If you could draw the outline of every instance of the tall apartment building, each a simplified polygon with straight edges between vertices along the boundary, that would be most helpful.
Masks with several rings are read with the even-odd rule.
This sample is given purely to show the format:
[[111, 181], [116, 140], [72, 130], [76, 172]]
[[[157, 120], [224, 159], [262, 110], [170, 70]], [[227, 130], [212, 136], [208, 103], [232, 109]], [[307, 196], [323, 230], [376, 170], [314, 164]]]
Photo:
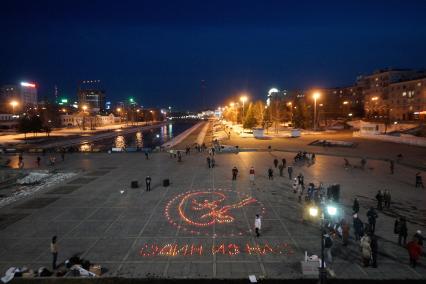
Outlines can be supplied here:
[[400, 69], [386, 69], [377, 71], [370, 75], [359, 77], [357, 83], [361, 88], [363, 92], [365, 114], [367, 118], [378, 119], [402, 120], [423, 119], [419, 115], [414, 112], [421, 112], [426, 110], [426, 103], [424, 95], [424, 87], [425, 83], [423, 81], [426, 77], [426, 71], [422, 70]]
[[38, 100], [37, 91], [37, 87], [35, 83], [22, 82], [18, 85], [5, 85], [1, 87], [0, 92], [0, 100], [2, 107], [3, 111], [12, 112], [12, 108], [11, 103], [12, 101], [17, 103], [13, 107], [15, 111], [19, 111], [24, 109], [28, 107], [36, 106]]

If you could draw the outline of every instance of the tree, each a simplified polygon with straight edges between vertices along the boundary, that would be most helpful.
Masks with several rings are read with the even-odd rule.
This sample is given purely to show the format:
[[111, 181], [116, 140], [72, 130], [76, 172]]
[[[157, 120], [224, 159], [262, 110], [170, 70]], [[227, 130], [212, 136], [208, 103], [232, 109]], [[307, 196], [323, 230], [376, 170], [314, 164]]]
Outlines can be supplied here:
[[262, 127], [264, 126], [265, 114], [265, 104], [262, 102], [264, 101], [256, 101], [254, 105], [253, 106], [253, 111], [255, 119], [256, 119], [257, 125]]
[[283, 101], [278, 99], [272, 99], [270, 105], [270, 112], [271, 122], [274, 124], [275, 128], [275, 132], [278, 132], [278, 128], [279, 124], [280, 123], [284, 120], [286, 107], [285, 106]]
[[247, 112], [244, 119], [243, 124], [243, 129], [247, 128], [250, 129], [256, 126], [257, 125], [257, 121], [254, 114], [254, 108], [252, 103], [250, 103], [249, 108], [248, 106]]
[[306, 103], [301, 100], [297, 100], [296, 103], [295, 107], [293, 110], [293, 116], [294, 124], [296, 128], [302, 128], [306, 129], [310, 127], [311, 124], [312, 126], [312, 118], [313, 116], [311, 110], [312, 110], [308, 105], [307, 107]]
[[38, 116], [32, 116], [30, 119], [30, 124], [31, 132], [33, 132], [35, 136], [37, 132], [41, 132], [43, 129], [43, 123], [42, 119]]
[[25, 117], [21, 117], [18, 122], [18, 128], [17, 128], [19, 133], [24, 133], [24, 140], [26, 140], [26, 137], [27, 133], [32, 131], [31, 125], [31, 121], [30, 121], [29, 117], [23, 116]]

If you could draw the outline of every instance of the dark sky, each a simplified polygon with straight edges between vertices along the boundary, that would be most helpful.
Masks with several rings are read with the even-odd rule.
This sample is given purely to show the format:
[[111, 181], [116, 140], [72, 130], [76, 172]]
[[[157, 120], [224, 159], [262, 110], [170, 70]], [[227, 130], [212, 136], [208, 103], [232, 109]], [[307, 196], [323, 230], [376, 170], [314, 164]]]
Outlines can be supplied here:
[[38, 1], [2, 0], [0, 4], [0, 84], [19, 82], [24, 79], [36, 81], [40, 88], [40, 95], [52, 96], [54, 84], [58, 85], [60, 93], [71, 97], [75, 95], [79, 80], [101, 79], [109, 100], [116, 101], [133, 95], [144, 106], [172, 106], [182, 109], [195, 109], [203, 104], [200, 95], [200, 80], [206, 80], [207, 105], [216, 107], [228, 97], [246, 91], [253, 98], [262, 98], [271, 87], [291, 89], [298, 88], [342, 86], [352, 84], [357, 75], [386, 67], [426, 68], [426, 1], [301, 1], [183, 1], [125, 1], [58, 1]]

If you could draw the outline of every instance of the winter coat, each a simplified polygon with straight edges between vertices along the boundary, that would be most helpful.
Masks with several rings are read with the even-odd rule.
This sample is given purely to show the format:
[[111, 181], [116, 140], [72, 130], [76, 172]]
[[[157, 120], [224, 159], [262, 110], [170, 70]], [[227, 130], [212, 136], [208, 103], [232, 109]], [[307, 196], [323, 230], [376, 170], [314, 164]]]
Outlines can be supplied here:
[[260, 218], [256, 218], [255, 221], [255, 228], [258, 228], [260, 231], [261, 227], [261, 219]]
[[407, 245], [407, 247], [410, 258], [417, 260], [418, 260], [422, 252], [422, 249], [420, 245], [415, 241], [410, 241]]
[[371, 254], [372, 252], [370, 244], [370, 238], [367, 236], [365, 236], [361, 238], [361, 242], [360, 242], [362, 254], [363, 258], [367, 259], [371, 258]]

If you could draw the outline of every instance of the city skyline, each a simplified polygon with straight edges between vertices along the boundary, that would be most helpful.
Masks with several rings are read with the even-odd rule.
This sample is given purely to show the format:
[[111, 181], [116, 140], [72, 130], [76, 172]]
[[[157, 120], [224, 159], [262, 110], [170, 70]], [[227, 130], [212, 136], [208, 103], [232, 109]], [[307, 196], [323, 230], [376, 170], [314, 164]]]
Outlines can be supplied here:
[[[108, 100], [117, 101], [130, 97], [147, 106], [161, 106], [166, 101], [180, 109], [196, 109], [219, 106], [226, 98], [246, 92], [254, 99], [262, 99], [271, 87], [282, 89], [309, 89], [315, 87], [323, 88], [352, 85], [357, 75], [370, 74], [375, 70], [389, 67], [402, 68], [422, 68], [426, 66], [426, 56], [422, 51], [426, 46], [425, 19], [419, 15], [426, 5], [423, 1], [412, 1], [408, 4], [389, 1], [377, 1], [367, 6], [357, 3], [336, 4], [330, 1], [320, 5], [302, 1], [298, 4], [269, 2], [264, 4], [219, 2], [216, 6], [191, 2], [165, 5], [127, 1], [123, 5], [117, 6], [96, 1], [89, 2], [57, 3], [48, 0], [35, 4], [28, 1], [16, 1], [2, 4], [0, 23], [2, 33], [9, 43], [0, 47], [1, 61], [6, 68], [0, 68], [0, 85], [26, 81], [37, 82], [39, 89], [39, 97], [53, 97], [54, 87], [58, 87], [59, 95], [75, 99], [79, 81], [97, 79], [102, 81]], [[201, 91], [201, 80], [205, 80], [205, 88]], [[201, 92], [205, 94], [205, 99], [200, 97]]]

